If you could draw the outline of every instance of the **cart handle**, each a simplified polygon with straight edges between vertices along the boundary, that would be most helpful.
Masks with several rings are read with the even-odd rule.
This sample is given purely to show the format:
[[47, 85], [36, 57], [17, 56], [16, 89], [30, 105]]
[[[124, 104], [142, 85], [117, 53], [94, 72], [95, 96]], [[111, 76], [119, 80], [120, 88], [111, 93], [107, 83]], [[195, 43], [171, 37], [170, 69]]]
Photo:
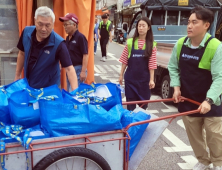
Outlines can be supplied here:
[[[183, 116], [192, 114], [197, 113], [201, 112], [200, 111], [200, 109], [196, 109], [198, 110], [195, 110], [179, 113], [167, 116], [165, 116], [161, 117], [148, 120], [132, 123], [127, 126], [122, 130], [127, 131], [130, 127], [139, 125], [153, 122], [171, 118], [173, 119], [179, 116]], [[127, 102], [123, 102], [123, 105], [132, 104], [139, 104], [146, 103], [163, 102], [168, 102], [173, 101], [175, 100], [171, 98], [169, 99], [152, 100], [137, 101]], [[202, 104], [198, 102], [184, 97], [181, 97], [182, 100], [190, 102], [197, 105], [198, 105]]]
[[[149, 100], [135, 101], [126, 102], [122, 102], [122, 105], [137, 104], [153, 103], [158, 102], [172, 102], [175, 100], [172, 98], [168, 98], [170, 99], [165, 99], [153, 100]], [[197, 105], [198, 105], [202, 104], [198, 102], [191, 99], [187, 98], [181, 96], [181, 100], [187, 101]]]

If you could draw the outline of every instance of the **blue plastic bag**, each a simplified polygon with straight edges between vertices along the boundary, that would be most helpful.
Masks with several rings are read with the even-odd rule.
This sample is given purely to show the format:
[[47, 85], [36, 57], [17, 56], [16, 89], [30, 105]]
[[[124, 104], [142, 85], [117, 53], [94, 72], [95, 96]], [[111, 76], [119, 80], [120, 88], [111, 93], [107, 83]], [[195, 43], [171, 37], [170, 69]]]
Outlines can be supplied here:
[[30, 133], [29, 132], [29, 137], [33, 139], [34, 140], [47, 138], [51, 138], [50, 137], [49, 133], [48, 133], [41, 128], [41, 125], [37, 125], [33, 127], [32, 126]]
[[28, 83], [26, 79], [20, 79], [10, 84], [3, 86], [0, 87], [0, 122], [2, 122], [6, 124], [10, 124], [11, 123], [8, 104], [8, 99], [11, 95], [11, 94], [15, 92], [23, 89], [27, 87], [28, 85]]
[[75, 104], [79, 105], [81, 104], [88, 103], [86, 102], [81, 102], [73, 98], [73, 95], [63, 89], [62, 88], [62, 93], [63, 101], [64, 103]]
[[8, 124], [9, 122], [10, 124], [10, 119], [8, 105], [8, 99], [6, 94], [0, 89], [0, 122], [3, 122]]
[[[131, 138], [130, 143], [130, 147], [129, 158], [131, 157], [142, 136], [148, 125], [148, 122], [147, 124], [137, 125], [138, 126], [133, 126], [127, 131], [129, 134]], [[149, 120], [151, 116], [141, 111], [137, 113], [135, 113], [131, 111], [127, 111], [123, 112], [123, 117], [122, 115], [121, 121], [123, 128], [124, 128], [131, 123], [138, 122], [146, 120]], [[128, 139], [127, 142], [127, 146], [126, 150], [128, 153]]]
[[[26, 128], [34, 126], [38, 124], [39, 124], [40, 111], [38, 105], [38, 103], [35, 98], [29, 95], [29, 92], [24, 89], [25, 90], [23, 90], [13, 93], [9, 99], [9, 107], [11, 120], [12, 124], [21, 125], [25, 127]], [[31, 101], [36, 101], [35, 103], [31, 103]]]
[[[114, 106], [118, 104], [122, 104], [121, 89], [120, 91], [119, 85], [113, 83], [99, 84], [93, 84], [89, 85], [82, 83], [81, 83], [79, 87], [75, 90], [69, 94], [66, 94], [65, 97], [63, 95], [65, 101], [69, 102], [68, 100], [72, 101], [72, 102], [76, 103], [76, 100], [71, 99], [75, 96], [87, 99], [86, 101], [90, 101], [88, 103], [92, 104], [93, 105], [99, 105], [101, 106], [108, 111], [110, 109]], [[108, 89], [111, 95], [110, 97], [104, 98], [99, 97], [95, 96], [91, 96], [90, 94], [94, 93], [99, 86], [102, 86], [100, 85], [105, 85]]]
[[40, 123], [40, 112], [38, 100], [41, 98], [44, 98], [49, 97], [55, 100], [63, 101], [62, 95], [60, 90], [57, 85], [53, 85], [42, 89], [36, 89], [30, 88], [30, 87], [14, 93], [10, 96], [9, 101], [9, 108], [11, 120], [12, 124], [21, 125], [25, 128], [33, 127], [34, 126]]
[[122, 129], [122, 126], [120, 122], [121, 116], [122, 113], [118, 111], [123, 107], [121, 105], [117, 105], [112, 108], [108, 111], [102, 107], [98, 105], [89, 105], [91, 104], [80, 105], [65, 103], [54, 101], [41, 100], [39, 101], [41, 113], [40, 117], [42, 126], [52, 137], [63, 136], [81, 134], [106, 131], [117, 130]]
[[22, 79], [20, 79], [16, 81], [4, 86], [4, 88], [8, 97], [10, 97], [11, 94], [17, 91], [19, 91], [25, 88], [29, 87], [28, 83], [26, 78]]

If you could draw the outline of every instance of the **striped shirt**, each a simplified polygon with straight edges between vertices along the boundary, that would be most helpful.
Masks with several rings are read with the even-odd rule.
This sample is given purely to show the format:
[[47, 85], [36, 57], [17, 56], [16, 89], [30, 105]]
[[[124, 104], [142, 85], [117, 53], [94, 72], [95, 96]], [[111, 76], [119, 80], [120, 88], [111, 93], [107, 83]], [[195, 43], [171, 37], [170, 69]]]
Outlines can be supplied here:
[[[154, 47], [152, 53], [152, 54], [149, 60], [148, 67], [150, 70], [153, 69], [157, 69], [157, 64], [156, 55], [157, 51], [156, 47]], [[128, 65], [128, 46], [126, 45], [119, 60], [122, 63]], [[138, 40], [138, 48], [141, 49], [143, 48], [145, 41], [146, 40]]]

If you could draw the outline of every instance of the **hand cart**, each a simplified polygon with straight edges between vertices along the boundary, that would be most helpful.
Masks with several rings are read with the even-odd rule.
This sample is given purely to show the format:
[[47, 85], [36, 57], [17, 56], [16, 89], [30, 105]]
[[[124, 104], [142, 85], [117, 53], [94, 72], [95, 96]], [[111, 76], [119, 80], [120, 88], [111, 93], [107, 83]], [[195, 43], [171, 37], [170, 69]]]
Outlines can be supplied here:
[[[152, 122], [159, 121], [167, 119], [171, 119], [169, 123], [178, 116], [182, 116], [197, 113], [200, 111], [198, 110], [194, 110], [187, 112], [179, 113], [134, 123], [129, 124], [126, 128], [121, 130], [87, 134], [42, 139], [34, 140], [30, 145], [30, 149], [26, 150], [18, 143], [10, 143], [6, 145], [6, 149], [5, 153], [1, 153], [0, 155], [5, 155], [5, 166], [7, 170], [23, 170], [27, 169], [27, 165], [25, 153], [27, 153], [30, 160], [28, 163], [30, 168], [28, 169], [39, 170], [75, 170], [73, 169], [82, 170], [129, 170], [129, 152], [126, 152], [126, 146], [129, 151], [130, 139], [131, 139], [127, 131], [130, 127]], [[143, 101], [127, 102], [123, 102], [123, 105], [132, 104], [141, 104], [159, 102], [172, 102], [174, 99], [163, 99], [161, 100], [151, 100]], [[191, 102], [197, 105], [201, 104], [197, 102], [183, 97], [181, 98], [185, 101]], [[128, 146], [125, 145], [128, 139]], [[149, 125], [147, 129], [149, 130]]]

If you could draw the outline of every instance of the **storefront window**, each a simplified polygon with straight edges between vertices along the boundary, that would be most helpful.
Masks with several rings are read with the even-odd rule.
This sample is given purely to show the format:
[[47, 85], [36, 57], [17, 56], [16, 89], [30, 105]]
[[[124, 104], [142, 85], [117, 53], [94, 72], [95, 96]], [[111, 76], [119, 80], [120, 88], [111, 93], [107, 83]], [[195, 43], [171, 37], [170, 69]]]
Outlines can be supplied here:
[[167, 14], [167, 25], [178, 25], [178, 21], [179, 11], [168, 11]]
[[152, 25], [164, 25], [165, 17], [165, 11], [153, 11], [152, 18], [151, 16], [151, 21]]
[[180, 24], [181, 25], [187, 25], [188, 24], [188, 20], [190, 16], [190, 11], [181, 11]]

